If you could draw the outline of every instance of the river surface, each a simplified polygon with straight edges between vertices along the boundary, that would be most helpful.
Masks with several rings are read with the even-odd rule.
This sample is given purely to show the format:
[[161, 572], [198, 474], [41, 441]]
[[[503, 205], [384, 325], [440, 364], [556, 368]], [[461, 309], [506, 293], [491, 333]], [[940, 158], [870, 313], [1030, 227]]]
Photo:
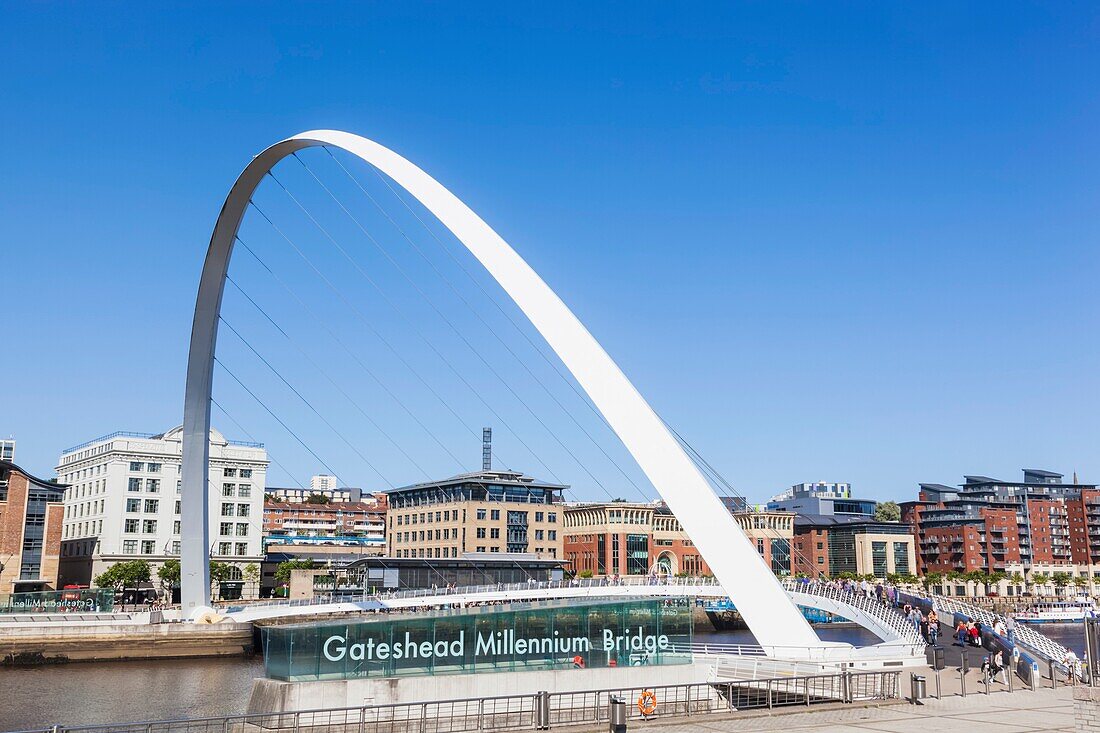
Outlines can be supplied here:
[[[264, 676], [263, 659], [258, 655], [246, 658], [178, 660], [63, 664], [29, 669], [0, 669], [0, 732], [48, 727], [53, 724], [91, 724], [129, 721], [216, 716], [243, 713], [247, 704], [253, 679]], [[860, 627], [824, 625], [817, 628], [820, 637], [827, 641], [840, 641], [862, 646], [877, 643], [877, 637]], [[1083, 626], [1079, 624], [1044, 625], [1042, 632], [1083, 654]], [[696, 642], [754, 644], [755, 640], [749, 631], [716, 632], [699, 624], [695, 632]]]

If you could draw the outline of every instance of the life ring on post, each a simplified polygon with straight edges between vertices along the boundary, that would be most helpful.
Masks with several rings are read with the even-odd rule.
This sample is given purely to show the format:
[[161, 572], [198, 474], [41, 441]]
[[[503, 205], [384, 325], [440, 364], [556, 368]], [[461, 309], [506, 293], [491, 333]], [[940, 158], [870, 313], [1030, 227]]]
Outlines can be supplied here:
[[655, 693], [651, 690], [646, 689], [642, 691], [637, 701], [637, 707], [639, 711], [643, 716], [647, 717], [651, 715], [656, 711], [657, 705], [657, 699]]

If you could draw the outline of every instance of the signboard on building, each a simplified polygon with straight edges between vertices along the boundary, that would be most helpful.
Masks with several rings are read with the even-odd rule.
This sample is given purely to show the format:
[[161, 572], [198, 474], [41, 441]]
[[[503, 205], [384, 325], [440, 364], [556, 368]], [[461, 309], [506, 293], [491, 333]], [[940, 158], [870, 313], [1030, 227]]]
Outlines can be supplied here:
[[692, 612], [685, 600], [648, 599], [636, 601], [571, 604], [561, 601], [505, 607], [495, 606], [411, 615], [402, 614], [342, 624], [329, 623], [266, 627], [262, 630], [267, 677], [283, 680], [311, 680], [600, 667], [681, 664], [691, 662]]

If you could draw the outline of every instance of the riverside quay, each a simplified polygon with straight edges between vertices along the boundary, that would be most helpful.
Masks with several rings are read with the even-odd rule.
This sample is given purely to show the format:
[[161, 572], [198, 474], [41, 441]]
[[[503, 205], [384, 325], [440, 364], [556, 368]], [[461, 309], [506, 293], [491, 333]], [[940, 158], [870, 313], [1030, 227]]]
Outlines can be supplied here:
[[424, 614], [380, 617], [352, 623], [322, 623], [267, 627], [262, 632], [267, 677], [278, 680], [293, 681], [555, 669], [678, 664], [691, 664], [692, 616], [690, 607], [685, 600], [650, 599], [637, 601], [572, 604], [564, 601], [431, 612]]

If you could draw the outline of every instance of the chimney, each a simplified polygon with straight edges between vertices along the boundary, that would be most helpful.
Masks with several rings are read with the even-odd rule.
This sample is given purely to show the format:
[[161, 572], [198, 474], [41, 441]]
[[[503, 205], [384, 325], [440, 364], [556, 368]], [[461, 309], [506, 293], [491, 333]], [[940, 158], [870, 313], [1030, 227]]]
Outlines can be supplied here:
[[492, 468], [492, 429], [486, 426], [483, 430], [482, 471], [490, 471]]

